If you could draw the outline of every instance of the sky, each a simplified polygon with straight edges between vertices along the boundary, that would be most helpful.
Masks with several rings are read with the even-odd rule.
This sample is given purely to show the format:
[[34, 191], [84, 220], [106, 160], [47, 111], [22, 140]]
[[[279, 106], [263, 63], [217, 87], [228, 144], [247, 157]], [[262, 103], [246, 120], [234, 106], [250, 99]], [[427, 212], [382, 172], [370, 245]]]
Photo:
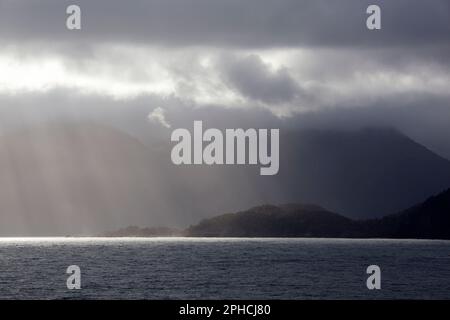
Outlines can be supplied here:
[[[247, 126], [297, 129], [310, 128], [336, 128], [351, 129], [369, 126], [394, 127], [435, 152], [450, 160], [450, 2], [446, 0], [360, 0], [325, 1], [321, 0], [107, 0], [82, 0], [72, 1], [50, 0], [29, 1], [21, 0], [0, 0], [0, 132], [44, 122], [65, 121], [93, 121], [120, 128], [148, 144], [166, 141], [172, 130], [181, 126], [190, 126], [193, 120], [207, 119], [225, 127]], [[81, 30], [67, 30], [66, 25], [66, 7], [76, 3], [81, 9]], [[370, 31], [366, 28], [367, 8], [372, 3], [381, 7], [381, 30]]]
[[[302, 124], [305, 114], [340, 114], [357, 115], [349, 125], [360, 123], [359, 114], [368, 111], [384, 125], [395, 126], [449, 157], [450, 149], [441, 136], [449, 134], [445, 124], [419, 130], [406, 119], [403, 124], [397, 113], [415, 113], [419, 119], [430, 114], [439, 119], [448, 114], [450, 88], [450, 4], [447, 0], [343, 1], [307, 1], [289, 0], [273, 1], [203, 0], [131, 1], [76, 1], [81, 9], [81, 30], [68, 30], [65, 25], [67, 15], [65, 11], [70, 1], [42, 0], [38, 1], [2, 0], [0, 4], [0, 98], [3, 102], [1, 107], [9, 119], [17, 116], [19, 122], [25, 118], [52, 117], [60, 112], [75, 99], [83, 99], [84, 103], [76, 112], [83, 113], [100, 99], [126, 105], [127, 112], [136, 112], [133, 106], [148, 98], [147, 110], [140, 110], [142, 121], [163, 119], [162, 126], [168, 128], [171, 120], [160, 117], [170, 108], [188, 111], [197, 108], [247, 109], [259, 113], [267, 111], [276, 118], [298, 118]], [[370, 31], [366, 28], [366, 9], [369, 4], [378, 4], [382, 11], [382, 30]], [[45, 107], [36, 102], [32, 108], [21, 109], [30, 101], [46, 101]], [[57, 99], [62, 96], [69, 100], [65, 103]], [[149, 116], [156, 109], [160, 116]], [[430, 126], [430, 121], [424, 121], [423, 126]]]

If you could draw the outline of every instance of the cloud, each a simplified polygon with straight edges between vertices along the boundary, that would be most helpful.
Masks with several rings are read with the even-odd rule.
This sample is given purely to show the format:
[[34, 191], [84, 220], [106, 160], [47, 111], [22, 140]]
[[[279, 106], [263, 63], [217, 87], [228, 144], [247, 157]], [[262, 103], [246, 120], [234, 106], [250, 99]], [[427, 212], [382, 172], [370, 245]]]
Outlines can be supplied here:
[[357, 107], [374, 106], [376, 102], [389, 96], [392, 100], [399, 99], [404, 102], [423, 94], [431, 94], [449, 99], [450, 76], [449, 66], [437, 61], [424, 60], [413, 56], [398, 56], [389, 49], [381, 50], [319, 49], [227, 50], [207, 50], [192, 48], [183, 50], [116, 46], [111, 45], [97, 48], [92, 56], [76, 58], [57, 54], [23, 58], [25, 52], [17, 50], [0, 52], [0, 94], [15, 95], [29, 92], [47, 94], [53, 90], [66, 89], [74, 94], [105, 96], [117, 100], [132, 100], [142, 96], [158, 96], [163, 99], [174, 97], [183, 105], [218, 106], [229, 108], [265, 108], [280, 116], [287, 116], [299, 112], [339, 107]]
[[[71, 3], [67, 1], [47, 0], [31, 2], [24, 0], [2, 0], [0, 15], [0, 39], [11, 41], [49, 41], [83, 44], [82, 49], [88, 44], [115, 42], [133, 44], [153, 44], [159, 46], [181, 47], [194, 45], [201, 46], [244, 48], [263, 48], [308, 46], [337, 47], [361, 47], [408, 46], [422, 44], [448, 43], [450, 8], [448, 0], [423, 1], [419, 0], [342, 0], [338, 1], [320, 0], [273, 0], [269, 1], [251, 0], [242, 1], [238, 0], [164, 0], [137, 0], [130, 3], [119, 0], [98, 1], [84, 0], [76, 1], [82, 11], [82, 32], [68, 32], [65, 27], [65, 9]], [[382, 31], [377, 33], [369, 33], [365, 27], [366, 9], [369, 4], [378, 4], [382, 9]]]
[[285, 103], [292, 102], [300, 92], [300, 89], [286, 68], [282, 68], [274, 70], [271, 66], [263, 62], [259, 56], [254, 54], [239, 58], [230, 56], [221, 58], [221, 68], [226, 82], [246, 98], [253, 99], [264, 103], [271, 104]]
[[147, 116], [148, 120], [152, 122], [158, 123], [167, 128], [171, 128], [171, 126], [167, 121], [165, 118], [165, 111], [161, 107], [157, 107]]
[[[380, 124], [389, 116], [386, 108], [410, 108], [416, 112], [420, 108], [427, 112], [430, 101], [440, 100], [442, 105], [450, 106], [450, 42], [450, 2], [443, 0], [422, 1], [418, 0], [344, 0], [340, 1], [310, 0], [249, 1], [231, 0], [135, 0], [132, 4], [118, 0], [78, 0], [82, 13], [82, 30], [75, 32], [68, 31], [65, 26], [67, 1], [45, 0], [31, 2], [23, 0], [0, 0], [0, 98], [9, 101], [21, 101], [20, 97], [33, 97], [24, 118], [45, 108], [50, 116], [61, 113], [70, 103], [73, 118], [93, 114], [91, 109], [72, 105], [73, 100], [102, 101], [105, 109], [124, 104], [130, 108], [139, 108], [138, 122], [144, 120], [148, 112], [148, 105], [164, 105], [164, 111], [170, 113], [170, 124], [177, 125], [171, 106], [183, 114], [183, 108], [203, 110], [230, 109], [235, 117], [256, 110], [284, 118], [313, 113], [348, 114], [346, 110], [370, 109]], [[366, 6], [377, 3], [382, 9], [382, 30], [371, 32], [365, 28]], [[11, 106], [17, 104], [7, 103], [2, 113], [6, 120], [15, 112]], [[154, 119], [165, 126], [157, 112]], [[55, 92], [65, 94], [54, 100]], [[47, 103], [37, 103], [36, 96]], [[100, 108], [92, 103], [92, 109]]]
[[[372, 106], [388, 95], [394, 100], [424, 94], [447, 97], [450, 84], [450, 45], [447, 38], [450, 33], [450, 3], [445, 0], [434, 0], [426, 3], [420, 0], [374, 1], [344, 0], [337, 2], [321, 0], [281, 0], [277, 1], [199, 0], [135, 1], [131, 4], [117, 0], [78, 1], [82, 11], [82, 30], [75, 32], [68, 31], [65, 26], [66, 8], [69, 2], [50, 0], [36, 2], [0, 0], [0, 94], [15, 95], [29, 92], [47, 94], [53, 90], [67, 89], [75, 94], [106, 96], [113, 99], [132, 100], [144, 96], [174, 97], [183, 105], [218, 106], [233, 108], [265, 108], [279, 116], [287, 116], [300, 112], [339, 107], [357, 107]], [[365, 28], [366, 8], [369, 4], [379, 4], [382, 9], [382, 30], [373, 33]]]

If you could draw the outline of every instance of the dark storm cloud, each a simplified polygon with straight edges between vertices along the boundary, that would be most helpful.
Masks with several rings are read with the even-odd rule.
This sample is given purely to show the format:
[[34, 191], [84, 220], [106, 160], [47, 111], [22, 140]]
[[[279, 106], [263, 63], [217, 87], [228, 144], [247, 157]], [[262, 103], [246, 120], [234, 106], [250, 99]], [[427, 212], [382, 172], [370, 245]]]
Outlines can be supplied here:
[[[270, 1], [250, 0], [229, 0], [225, 1], [211, 0], [152, 0], [120, 1], [80, 0], [75, 2], [82, 8], [82, 32], [68, 32], [65, 27], [65, 8], [74, 1], [41, 0], [43, 1], [3, 0], [0, 3], [0, 37], [8, 42], [23, 41], [51, 41], [55, 43], [77, 41], [87, 43], [103, 42], [141, 43], [152, 45], [181, 46], [284, 47], [313, 46], [389, 46], [439, 44], [448, 43], [450, 31], [450, 3], [446, 0], [398, 0], [394, 1], [376, 0], [347, 0], [335, 1], [313, 0], [274, 0]], [[365, 28], [366, 9], [369, 4], [379, 4], [382, 9], [382, 30], [378, 32], [370, 32]]]
[[223, 75], [228, 83], [240, 93], [244, 96], [257, 101], [272, 104], [290, 102], [294, 100], [301, 90], [286, 69], [282, 69], [274, 71], [256, 55], [251, 55], [241, 58], [228, 56], [221, 59]]
[[[82, 9], [82, 30], [70, 31], [65, 28], [66, 8], [72, 1], [43, 0], [39, 1], [0, 0], [0, 43], [3, 53], [14, 57], [19, 62], [51, 57], [59, 60], [66, 72], [89, 77], [89, 85], [94, 75], [105, 74], [109, 77], [139, 83], [156, 83], [154, 79], [168, 75], [167, 87], [176, 88], [171, 92], [186, 100], [206, 92], [210, 99], [223, 100], [224, 87], [220, 85], [214, 87], [219, 80], [225, 80], [229, 88], [235, 91], [227, 96], [242, 96], [246, 105], [260, 102], [273, 107], [278, 104], [292, 103], [291, 110], [327, 105], [350, 104], [367, 105], [367, 88], [360, 88], [354, 84], [370, 83], [376, 74], [388, 77], [387, 81], [404, 86], [398, 89], [421, 91], [422, 84], [450, 66], [450, 2], [443, 0], [398, 0], [394, 1], [374, 0], [282, 0], [276, 1], [242, 0], [156, 0], [127, 2], [118, 0], [77, 0]], [[365, 27], [366, 9], [369, 4], [379, 4], [382, 9], [382, 31], [370, 31]], [[271, 50], [286, 51], [294, 50], [287, 60], [278, 59], [274, 68], [266, 62]], [[198, 62], [209, 55], [219, 60], [212, 71]], [[401, 76], [415, 80], [406, 88], [401, 80]], [[374, 85], [372, 96], [376, 97], [383, 89]], [[296, 54], [295, 50], [309, 52], [308, 59]], [[149, 52], [138, 55], [138, 50], [149, 48]], [[146, 68], [153, 62], [160, 70]], [[117, 48], [127, 49], [118, 53]], [[364, 75], [356, 80], [355, 75]]]

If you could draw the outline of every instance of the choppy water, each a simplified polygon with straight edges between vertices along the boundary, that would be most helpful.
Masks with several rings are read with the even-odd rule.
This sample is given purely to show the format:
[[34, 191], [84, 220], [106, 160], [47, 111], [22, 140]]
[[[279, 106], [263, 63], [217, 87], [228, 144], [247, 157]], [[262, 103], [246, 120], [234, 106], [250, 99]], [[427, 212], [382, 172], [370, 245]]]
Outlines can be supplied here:
[[[0, 298], [39, 299], [63, 298], [116, 299], [339, 299], [366, 298], [370, 299], [391, 298], [411, 299], [450, 298], [450, 241], [302, 239], [187, 239], [183, 238], [161, 239], [124, 238], [120, 239], [86, 238], [0, 239]], [[366, 285], [366, 267], [372, 264], [380, 265], [382, 290], [367, 290]], [[70, 265], [78, 265], [81, 269], [82, 290], [67, 290], [65, 269]]]

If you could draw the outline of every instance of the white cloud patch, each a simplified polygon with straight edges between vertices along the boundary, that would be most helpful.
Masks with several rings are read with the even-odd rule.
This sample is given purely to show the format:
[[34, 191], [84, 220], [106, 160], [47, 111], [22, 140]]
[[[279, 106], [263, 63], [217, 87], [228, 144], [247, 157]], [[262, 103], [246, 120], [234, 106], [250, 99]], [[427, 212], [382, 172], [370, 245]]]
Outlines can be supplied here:
[[156, 123], [158, 123], [167, 128], [171, 128], [171, 126], [168, 122], [165, 117], [165, 111], [163, 108], [159, 107], [157, 107], [150, 113], [149, 113], [148, 117], [147, 117], [149, 121]]

